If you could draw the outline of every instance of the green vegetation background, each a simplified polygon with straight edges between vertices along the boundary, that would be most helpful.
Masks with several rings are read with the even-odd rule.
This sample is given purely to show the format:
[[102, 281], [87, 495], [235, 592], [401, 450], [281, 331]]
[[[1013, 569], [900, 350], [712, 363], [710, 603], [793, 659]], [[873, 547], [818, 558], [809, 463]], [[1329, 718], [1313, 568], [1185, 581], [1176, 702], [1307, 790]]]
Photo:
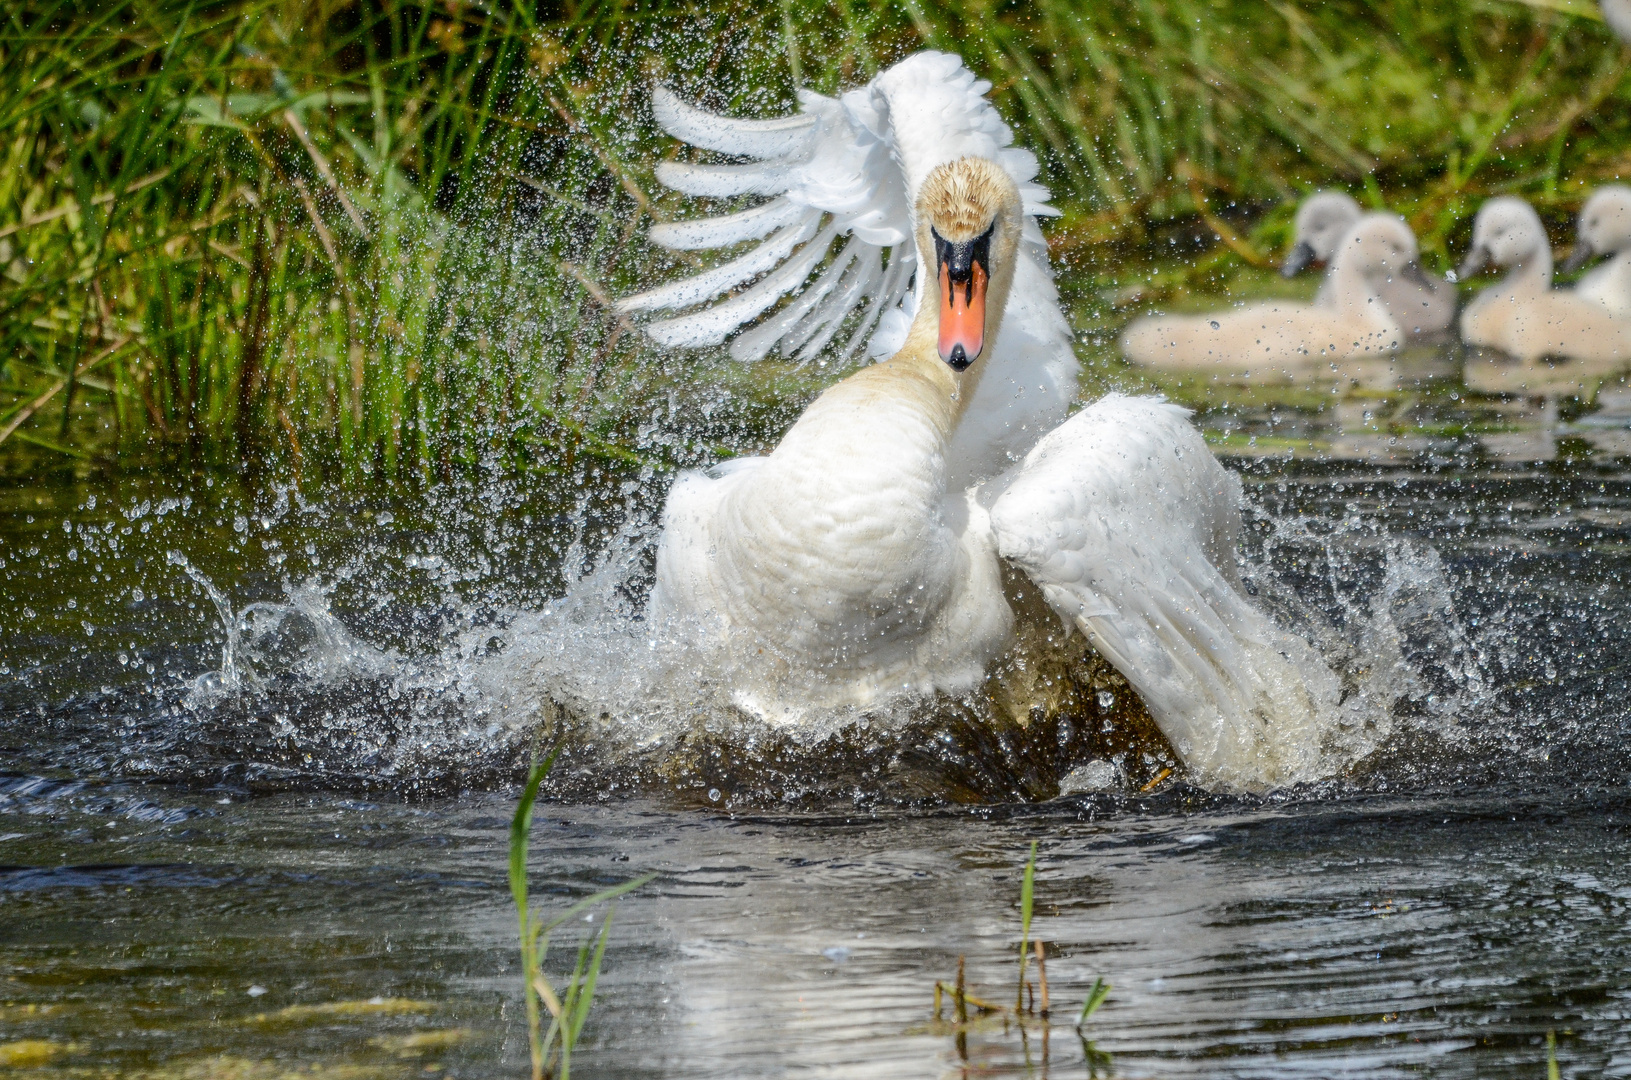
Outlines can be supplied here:
[[645, 101], [658, 78], [711, 108], [758, 116], [791, 111], [798, 85], [832, 94], [924, 45], [954, 50], [995, 86], [992, 96], [1022, 142], [1038, 151], [1063, 217], [1047, 226], [1097, 387], [1125, 379], [1106, 344], [1132, 311], [1193, 294], [1269, 286], [1300, 193], [1334, 184], [1408, 216], [1430, 263], [1449, 266], [1483, 197], [1513, 191], [1537, 202], [1560, 244], [1569, 242], [1569, 216], [1591, 185], [1631, 173], [1631, 63], [1586, 0], [1062, 0], [876, 4], [855, 0], [545, 4], [323, 0], [115, 0], [97, 5], [4, 0], [0, 69], [0, 474], [15, 480], [57, 464], [193, 461], [340, 479], [429, 478], [464, 470], [660, 469], [759, 444], [834, 373], [771, 362], [744, 372], [714, 354], [662, 354], [607, 308], [607, 298], [696, 263], [643, 244], [643, 225], [682, 211], [679, 203], [654, 194], [653, 162], [680, 150], [654, 130]]

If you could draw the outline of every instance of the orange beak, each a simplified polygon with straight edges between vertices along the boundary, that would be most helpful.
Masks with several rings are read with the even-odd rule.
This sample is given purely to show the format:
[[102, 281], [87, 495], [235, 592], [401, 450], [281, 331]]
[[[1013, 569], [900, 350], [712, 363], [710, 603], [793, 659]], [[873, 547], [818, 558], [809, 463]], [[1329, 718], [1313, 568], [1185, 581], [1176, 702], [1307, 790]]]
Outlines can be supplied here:
[[965, 370], [982, 352], [985, 323], [985, 306], [988, 277], [984, 266], [977, 261], [972, 263], [967, 281], [952, 283], [949, 265], [942, 261], [939, 272], [941, 303], [939, 323], [939, 355], [955, 370]]
[[941, 300], [938, 349], [942, 360], [955, 371], [964, 371], [979, 357], [983, 348], [986, 319], [986, 300], [991, 242], [995, 223], [981, 235], [971, 240], [956, 242], [947, 241], [931, 228], [935, 248]]

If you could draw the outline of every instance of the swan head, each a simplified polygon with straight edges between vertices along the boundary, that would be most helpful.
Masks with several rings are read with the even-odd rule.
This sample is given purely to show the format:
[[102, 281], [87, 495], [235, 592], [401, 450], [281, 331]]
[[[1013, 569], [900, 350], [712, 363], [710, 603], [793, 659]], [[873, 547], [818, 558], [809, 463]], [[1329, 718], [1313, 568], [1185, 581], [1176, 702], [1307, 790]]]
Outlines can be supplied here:
[[1579, 217], [1576, 247], [1563, 268], [1564, 272], [1570, 272], [1583, 266], [1595, 256], [1612, 254], [1631, 247], [1631, 187], [1624, 185], [1610, 185], [1597, 189], [1583, 206]]
[[1538, 214], [1525, 200], [1510, 195], [1489, 199], [1480, 208], [1475, 218], [1471, 247], [1458, 273], [1460, 279], [1465, 279], [1492, 265], [1497, 267], [1526, 266], [1539, 262], [1543, 254], [1547, 274], [1551, 270], [1549, 242]]
[[1417, 241], [1411, 229], [1402, 218], [1391, 214], [1370, 213], [1362, 216], [1340, 240], [1332, 260], [1335, 265], [1356, 267], [1366, 279], [1375, 285], [1398, 275], [1430, 289], [1431, 283], [1420, 267]]
[[1362, 209], [1356, 200], [1342, 191], [1318, 191], [1303, 201], [1297, 212], [1294, 225], [1294, 248], [1281, 268], [1282, 275], [1289, 278], [1317, 262], [1329, 262], [1334, 256], [1341, 241], [1362, 215]]
[[955, 372], [967, 371], [983, 354], [985, 343], [996, 335], [1011, 284], [1022, 224], [1022, 205], [1017, 187], [1005, 169], [987, 158], [966, 157], [939, 165], [929, 173], [920, 190], [917, 203], [918, 241], [922, 265], [932, 268], [937, 303], [924, 303], [920, 311], [935, 313], [940, 358]]

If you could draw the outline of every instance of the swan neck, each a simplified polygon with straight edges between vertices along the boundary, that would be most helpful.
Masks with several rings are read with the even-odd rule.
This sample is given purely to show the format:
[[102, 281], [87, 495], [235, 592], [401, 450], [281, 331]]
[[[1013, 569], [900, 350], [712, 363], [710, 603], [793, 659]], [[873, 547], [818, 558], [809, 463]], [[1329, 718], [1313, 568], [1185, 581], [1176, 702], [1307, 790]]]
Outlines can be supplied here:
[[1514, 263], [1508, 275], [1508, 282], [1514, 285], [1526, 285], [1541, 289], [1549, 289], [1552, 283], [1553, 265], [1549, 246], [1543, 242], [1533, 251], [1523, 259]]
[[1356, 258], [1352, 257], [1348, 249], [1343, 249], [1331, 263], [1325, 292], [1339, 304], [1360, 306], [1380, 311], [1380, 294]]
[[909, 404], [924, 415], [943, 439], [949, 439], [974, 393], [979, 373], [984, 367], [983, 357], [961, 373], [955, 372], [941, 359], [938, 349], [938, 296], [926, 295], [904, 345], [894, 356], [868, 370], [877, 378], [891, 383], [896, 398], [903, 404]]

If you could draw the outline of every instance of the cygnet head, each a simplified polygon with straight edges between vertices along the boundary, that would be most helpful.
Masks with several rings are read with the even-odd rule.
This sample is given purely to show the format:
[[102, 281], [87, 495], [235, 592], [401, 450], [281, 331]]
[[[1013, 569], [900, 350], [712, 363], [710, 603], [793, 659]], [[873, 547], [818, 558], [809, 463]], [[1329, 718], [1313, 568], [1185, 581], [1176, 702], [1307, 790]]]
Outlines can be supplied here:
[[1355, 267], [1370, 283], [1379, 284], [1394, 277], [1403, 277], [1431, 287], [1418, 262], [1418, 245], [1413, 232], [1402, 218], [1391, 214], [1371, 213], [1363, 216], [1340, 240], [1332, 260], [1335, 268]]
[[1584, 204], [1579, 217], [1576, 247], [1562, 270], [1568, 272], [1578, 269], [1596, 256], [1614, 254], [1631, 246], [1631, 186], [1611, 185], [1597, 189]]
[[938, 312], [938, 355], [953, 371], [964, 372], [981, 357], [986, 342], [995, 336], [1008, 297], [1022, 225], [1022, 203], [1015, 183], [1003, 167], [986, 158], [966, 157], [935, 167], [924, 181], [917, 200], [918, 244], [923, 266], [933, 266], [938, 295], [937, 308], [924, 307]]
[[1461, 279], [1468, 278], [1486, 267], [1533, 266], [1543, 261], [1548, 275], [1551, 269], [1549, 242], [1538, 214], [1525, 200], [1511, 195], [1489, 199], [1480, 208], [1475, 219], [1471, 247], [1458, 273]]
[[1283, 275], [1290, 278], [1316, 262], [1330, 262], [1340, 242], [1362, 215], [1361, 205], [1346, 193], [1328, 190], [1315, 193], [1304, 200], [1297, 211], [1294, 227], [1294, 247], [1281, 269]]

